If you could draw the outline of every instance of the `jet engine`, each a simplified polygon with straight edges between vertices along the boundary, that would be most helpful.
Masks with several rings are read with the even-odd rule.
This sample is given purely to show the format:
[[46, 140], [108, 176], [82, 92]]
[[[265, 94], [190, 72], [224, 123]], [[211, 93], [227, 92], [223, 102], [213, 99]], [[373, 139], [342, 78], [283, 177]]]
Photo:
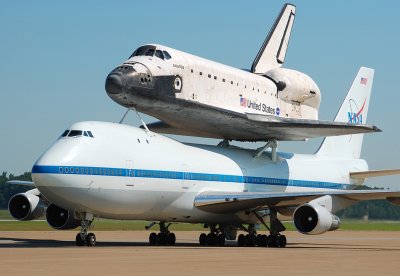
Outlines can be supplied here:
[[300, 206], [295, 210], [293, 217], [295, 228], [300, 232], [304, 234], [309, 234], [313, 235], [320, 234], [338, 229], [340, 225], [340, 219], [335, 215], [334, 215], [328, 210], [324, 207], [318, 204], [313, 205], [308, 203]]
[[80, 226], [80, 221], [74, 218], [73, 214], [69, 211], [57, 206], [53, 204], [50, 204], [46, 210], [46, 219], [49, 225], [54, 228], [58, 230], [64, 230], [75, 229], [76, 227]]
[[321, 95], [320, 90], [316, 83], [308, 76], [298, 71], [293, 70], [284, 68], [275, 68], [265, 73], [264, 76], [274, 81], [277, 87], [278, 93], [279, 98], [287, 102], [293, 102], [297, 103], [301, 105], [305, 105], [304, 109], [310, 109], [306, 107], [311, 107], [313, 111], [304, 112], [305, 118], [312, 119], [318, 119], [318, 110], [320, 105], [321, 99]]
[[9, 212], [13, 218], [24, 221], [36, 219], [43, 215], [45, 210], [44, 205], [42, 201], [38, 196], [39, 192], [36, 188], [31, 190], [24, 193], [20, 193], [15, 195], [9, 200], [8, 207]]

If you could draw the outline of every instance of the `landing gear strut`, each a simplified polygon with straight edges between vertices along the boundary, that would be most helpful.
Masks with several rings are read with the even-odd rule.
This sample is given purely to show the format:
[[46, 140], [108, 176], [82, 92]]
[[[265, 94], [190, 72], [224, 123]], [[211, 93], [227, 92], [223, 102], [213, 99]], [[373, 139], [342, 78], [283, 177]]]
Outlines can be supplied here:
[[[170, 223], [166, 225], [164, 221], [159, 223], [160, 227], [160, 232], [158, 233], [152, 232], [149, 236], [149, 241], [150, 245], [174, 245], [176, 241], [176, 237], [174, 233], [170, 232], [168, 228], [171, 224]], [[146, 228], [148, 229], [156, 223], [152, 223], [150, 227]]]
[[85, 245], [90, 246], [95, 246], [96, 244], [96, 237], [94, 233], [87, 233], [90, 228], [91, 224], [93, 220], [93, 216], [92, 214], [84, 213], [86, 214], [82, 214], [81, 224], [81, 228], [80, 232], [76, 235], [76, 242], [77, 246], [83, 246]]
[[287, 241], [286, 237], [285, 235], [281, 235], [280, 232], [282, 232], [286, 230], [285, 226], [283, 225], [277, 217], [277, 212], [275, 209], [271, 209], [270, 212], [270, 237], [268, 245], [270, 247], [286, 247]]

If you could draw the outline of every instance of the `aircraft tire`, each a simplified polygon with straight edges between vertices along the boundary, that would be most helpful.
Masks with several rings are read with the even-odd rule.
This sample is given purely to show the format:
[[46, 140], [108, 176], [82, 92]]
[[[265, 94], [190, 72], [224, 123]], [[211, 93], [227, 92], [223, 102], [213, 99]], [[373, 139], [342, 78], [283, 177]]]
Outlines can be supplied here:
[[86, 238], [86, 242], [87, 246], [95, 246], [96, 244], [96, 237], [94, 233], [89, 233]]
[[83, 246], [85, 245], [85, 241], [82, 237], [80, 233], [79, 232], [76, 236], [76, 245], [79, 246]]
[[248, 234], [245, 236], [246, 240], [246, 246], [251, 247], [255, 246], [256, 244], [256, 236], [251, 234]]
[[167, 243], [167, 235], [163, 233], [159, 233], [157, 234], [158, 244], [161, 245], [166, 245]]
[[277, 237], [277, 247], [283, 248], [286, 247], [287, 243], [287, 240], [285, 235], [281, 235]]
[[212, 246], [216, 246], [217, 244], [217, 236], [213, 233], [209, 233], [207, 236], [207, 245]]
[[167, 234], [167, 239], [168, 245], [172, 245], [171, 246], [175, 244], [176, 240], [176, 237], [174, 233], [171, 233]]
[[260, 247], [266, 247], [268, 243], [268, 236], [264, 234], [261, 234], [257, 235], [256, 245]]
[[241, 247], [245, 246], [246, 244], [246, 238], [244, 234], [240, 234], [238, 237], [238, 246]]
[[201, 235], [200, 233], [199, 240], [200, 246], [206, 246], [207, 244], [207, 234], [203, 233]]
[[218, 245], [220, 246], [224, 246], [225, 244], [225, 235], [223, 234], [219, 234], [217, 237]]
[[149, 236], [149, 241], [150, 245], [157, 245], [158, 241], [158, 237], [156, 233], [152, 232]]

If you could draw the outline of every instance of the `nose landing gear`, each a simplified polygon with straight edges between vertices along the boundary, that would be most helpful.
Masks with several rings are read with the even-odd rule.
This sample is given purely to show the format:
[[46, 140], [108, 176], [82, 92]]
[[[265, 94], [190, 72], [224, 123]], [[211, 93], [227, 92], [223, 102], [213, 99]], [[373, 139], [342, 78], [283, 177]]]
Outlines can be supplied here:
[[93, 214], [90, 214], [86, 213], [81, 215], [81, 228], [80, 232], [76, 235], [76, 245], [79, 246], [85, 246], [83, 245], [91, 246], [95, 246], [96, 244], [96, 237], [94, 233], [87, 233], [90, 228], [91, 224], [93, 220]]

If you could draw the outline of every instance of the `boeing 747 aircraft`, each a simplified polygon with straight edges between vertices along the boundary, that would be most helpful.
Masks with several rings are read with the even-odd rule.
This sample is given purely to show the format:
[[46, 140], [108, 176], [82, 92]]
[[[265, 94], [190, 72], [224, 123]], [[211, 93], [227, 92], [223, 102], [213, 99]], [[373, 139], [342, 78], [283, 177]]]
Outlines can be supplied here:
[[[295, 15], [295, 6], [286, 3], [251, 66], [251, 70], [241, 70], [208, 60], [164, 46], [156, 44], [150, 44], [139, 47], [129, 58], [111, 72], [106, 79], [105, 88], [109, 96], [120, 105], [148, 114], [161, 120], [148, 126], [151, 130], [162, 133], [218, 138], [228, 140], [253, 141], [270, 141], [274, 144], [279, 140], [305, 140], [309, 138], [372, 132], [377, 131], [376, 127], [363, 124], [359, 121], [348, 120], [341, 122], [318, 121], [318, 114], [321, 98], [320, 90], [314, 81], [304, 73], [280, 67], [284, 62]], [[363, 102], [355, 102], [357, 106], [362, 106]]]
[[[340, 221], [335, 212], [361, 200], [386, 199], [395, 204], [400, 204], [400, 191], [374, 190], [352, 190], [357, 185], [362, 184], [365, 178], [399, 173], [400, 170], [369, 171], [367, 162], [360, 158], [363, 134], [329, 137], [325, 139], [317, 152], [309, 155], [244, 149], [227, 145], [215, 146], [184, 144], [150, 131], [122, 124], [99, 122], [79, 122], [70, 126], [50, 148], [37, 160], [32, 169], [33, 182], [10, 182], [33, 186], [33, 190], [13, 196], [9, 202], [9, 211], [14, 218], [21, 220], [35, 219], [45, 213], [48, 224], [56, 229], [73, 229], [80, 226], [80, 231], [76, 236], [76, 244], [92, 246], [96, 244], [96, 236], [88, 231], [95, 217], [114, 219], [150, 221], [149, 228], [155, 224], [159, 224], [159, 233], [154, 232], [149, 235], [149, 244], [174, 245], [176, 237], [169, 229], [169, 224], [181, 222], [205, 224], [210, 231], [199, 236], [199, 244], [204, 245], [224, 245], [226, 240], [237, 240], [239, 246], [255, 246], [286, 247], [287, 240], [282, 233], [285, 229], [277, 215], [292, 216], [295, 227], [303, 234], [319, 234], [340, 228]], [[373, 76], [373, 69], [361, 68], [335, 119], [335, 123], [346, 122], [366, 122]], [[264, 224], [269, 230], [268, 234], [257, 233], [257, 224]], [[237, 236], [238, 229], [248, 233]]]

